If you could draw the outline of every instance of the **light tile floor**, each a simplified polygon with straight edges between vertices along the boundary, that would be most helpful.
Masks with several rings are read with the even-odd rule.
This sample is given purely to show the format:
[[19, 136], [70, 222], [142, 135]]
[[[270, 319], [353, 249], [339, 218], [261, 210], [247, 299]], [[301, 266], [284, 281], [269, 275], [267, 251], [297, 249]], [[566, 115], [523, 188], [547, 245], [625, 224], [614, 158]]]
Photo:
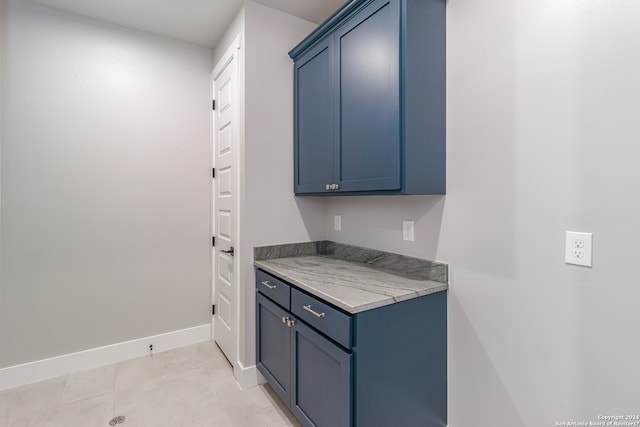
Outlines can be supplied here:
[[68, 375], [0, 392], [0, 427], [105, 427], [114, 416], [123, 415], [127, 418], [121, 427], [268, 427], [301, 426], [267, 385], [242, 391], [233, 376], [231, 367], [214, 342], [207, 342]]

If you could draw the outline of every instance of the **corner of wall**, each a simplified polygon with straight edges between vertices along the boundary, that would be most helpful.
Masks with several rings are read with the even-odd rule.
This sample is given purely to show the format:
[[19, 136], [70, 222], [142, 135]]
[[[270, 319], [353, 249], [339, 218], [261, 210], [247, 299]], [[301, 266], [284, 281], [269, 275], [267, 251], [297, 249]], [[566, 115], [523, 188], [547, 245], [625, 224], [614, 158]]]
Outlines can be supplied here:
[[243, 203], [241, 244], [244, 255], [238, 260], [241, 279], [240, 294], [239, 362], [247, 369], [255, 365], [255, 303], [253, 259], [252, 255], [253, 247], [261, 245], [312, 240], [324, 237], [325, 233], [324, 220], [325, 200], [297, 200], [293, 193], [293, 66], [286, 53], [316, 26], [312, 23], [253, 1], [247, 0], [245, 4], [245, 111], [246, 115], [242, 169], [245, 181], [241, 198]]
[[237, 35], [240, 34], [244, 39], [245, 21], [245, 7], [244, 3], [239, 9], [232, 21], [226, 29], [221, 39], [213, 50], [213, 67], [215, 67]]
[[[0, 234], [1, 236], [2, 222], [2, 150], [2, 146], [4, 130], [3, 122], [4, 122], [4, 103], [5, 92], [4, 87], [5, 65], [5, 41], [6, 37], [5, 33], [7, 26], [7, 7], [6, 0], [0, 0]], [[2, 310], [2, 265], [1, 261], [2, 257], [1, 250], [2, 246], [0, 243], [0, 314]], [[2, 359], [2, 344], [3, 340], [2, 335], [2, 320], [0, 316], [0, 362]]]

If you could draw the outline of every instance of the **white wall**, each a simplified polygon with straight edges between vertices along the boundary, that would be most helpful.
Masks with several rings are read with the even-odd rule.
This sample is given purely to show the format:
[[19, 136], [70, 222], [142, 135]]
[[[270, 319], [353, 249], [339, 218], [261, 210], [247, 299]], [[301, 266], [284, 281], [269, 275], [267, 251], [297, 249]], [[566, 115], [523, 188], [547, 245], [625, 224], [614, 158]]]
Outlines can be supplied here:
[[6, 103], [3, 107], [2, 174], [2, 278], [0, 344], [2, 348], [0, 367], [208, 323], [209, 319], [209, 110], [209, 78], [212, 51], [13, 0], [9, 2], [7, 51], [3, 52]]
[[252, 1], [245, 1], [246, 61], [246, 117], [244, 156], [244, 195], [242, 215], [241, 246], [244, 252], [241, 261], [241, 328], [240, 359], [245, 367], [255, 364], [255, 280], [252, 251], [254, 246], [325, 239], [325, 199], [295, 198], [293, 194], [293, 66], [287, 52], [314, 29], [316, 25]]
[[[225, 31], [223, 35], [213, 51], [213, 66], [215, 67], [236, 37], [240, 35], [242, 40], [244, 38], [245, 24], [245, 8], [243, 4]], [[244, 69], [242, 69], [240, 74], [244, 77]]]
[[240, 151], [241, 155], [240, 198], [240, 235], [235, 259], [238, 263], [239, 303], [239, 346], [236, 375], [245, 386], [252, 382], [243, 378], [244, 372], [249, 372], [255, 365], [255, 277], [253, 263], [253, 247], [263, 245], [325, 239], [325, 199], [295, 199], [293, 191], [293, 64], [286, 53], [315, 28], [317, 25], [248, 0], [227, 30], [221, 42], [214, 51], [214, 61], [218, 61], [239, 33], [243, 41], [243, 47], [240, 53], [240, 90], [243, 101], [240, 110]]
[[[601, 414], [638, 414], [640, 342], [635, 339], [640, 318], [635, 242], [640, 239], [640, 205], [635, 184], [640, 182], [638, 108], [640, 93], [640, 28], [637, 24], [640, 4], [629, 1], [617, 2], [582, 0], [553, 2], [493, 0], [481, 2], [462, 0], [448, 2], [448, 96], [448, 185], [446, 197], [331, 198], [326, 221], [329, 239], [450, 262], [449, 325], [449, 423], [450, 427], [480, 426], [552, 426], [557, 421], [591, 421]], [[594, 232], [593, 269], [564, 265], [564, 230]], [[416, 242], [401, 241], [401, 220], [416, 220]], [[342, 214], [342, 232], [333, 231], [333, 214]]]
[[[1, 157], [1, 148], [3, 144], [4, 133], [3, 118], [4, 107], [5, 101], [4, 102], [5, 93], [3, 76], [5, 73], [4, 69], [6, 62], [4, 58], [5, 54], [6, 28], [7, 24], [6, 17], [6, 0], [0, 0], [0, 225], [2, 222], [2, 201], [1, 178], [2, 174]], [[2, 268], [0, 262], [0, 310], [2, 306], [2, 276], [1, 272]], [[3, 352], [1, 339], [0, 341], [0, 362], [2, 359]], [[0, 314], [0, 332], [2, 328], [2, 317]], [[0, 260], [2, 255], [1, 252], [2, 246], [0, 242]]]

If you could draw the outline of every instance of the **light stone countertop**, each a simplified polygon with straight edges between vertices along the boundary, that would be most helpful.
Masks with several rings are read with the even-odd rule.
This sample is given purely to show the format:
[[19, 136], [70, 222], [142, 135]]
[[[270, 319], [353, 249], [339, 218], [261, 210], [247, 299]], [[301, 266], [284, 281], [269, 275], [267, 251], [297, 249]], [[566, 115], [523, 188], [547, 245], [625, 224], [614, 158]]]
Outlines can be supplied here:
[[396, 274], [371, 267], [365, 264], [322, 255], [307, 255], [254, 261], [255, 266], [280, 278], [348, 312], [353, 314], [448, 289], [447, 283], [430, 280], [421, 280], [404, 277]]

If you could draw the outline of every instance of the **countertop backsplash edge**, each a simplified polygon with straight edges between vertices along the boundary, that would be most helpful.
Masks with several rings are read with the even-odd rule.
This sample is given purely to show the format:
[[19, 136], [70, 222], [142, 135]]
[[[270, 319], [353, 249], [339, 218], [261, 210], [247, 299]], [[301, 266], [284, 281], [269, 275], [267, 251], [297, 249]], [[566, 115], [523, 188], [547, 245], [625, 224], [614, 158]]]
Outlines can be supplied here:
[[429, 260], [358, 246], [339, 243], [327, 240], [273, 245], [254, 247], [254, 261], [266, 261], [274, 259], [307, 256], [311, 255], [322, 256], [353, 262], [413, 280], [428, 280], [448, 284], [448, 264], [442, 262]]

